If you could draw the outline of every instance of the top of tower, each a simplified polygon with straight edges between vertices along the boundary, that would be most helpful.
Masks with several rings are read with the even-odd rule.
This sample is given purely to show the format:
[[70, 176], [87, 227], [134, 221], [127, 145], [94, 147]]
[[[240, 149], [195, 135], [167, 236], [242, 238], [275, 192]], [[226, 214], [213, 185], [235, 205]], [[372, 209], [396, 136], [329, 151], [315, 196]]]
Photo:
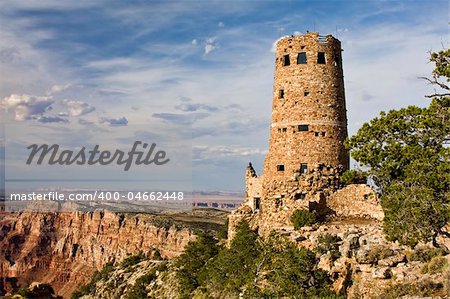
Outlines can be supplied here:
[[277, 45], [291, 42], [295, 40], [303, 40], [311, 42], [324, 43], [322, 44], [333, 43], [341, 43], [338, 39], [331, 35], [321, 35], [317, 32], [311, 32], [307, 31], [305, 34], [299, 35], [287, 35], [282, 37], [278, 39], [276, 43]]

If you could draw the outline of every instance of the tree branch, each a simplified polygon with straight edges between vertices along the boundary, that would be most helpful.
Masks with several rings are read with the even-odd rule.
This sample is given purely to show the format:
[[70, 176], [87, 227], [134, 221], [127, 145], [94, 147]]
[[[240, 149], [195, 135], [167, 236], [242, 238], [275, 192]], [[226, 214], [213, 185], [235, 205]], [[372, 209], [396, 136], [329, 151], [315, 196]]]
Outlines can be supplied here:
[[436, 78], [433, 78], [433, 80], [426, 77], [419, 77], [419, 79], [423, 79], [427, 81], [431, 84], [433, 84], [437, 85], [441, 88], [446, 90], [450, 90], [450, 87], [446, 85], [445, 84], [438, 81], [437, 80]]
[[450, 93], [436, 93], [429, 95], [425, 95], [426, 98], [443, 97], [450, 96]]

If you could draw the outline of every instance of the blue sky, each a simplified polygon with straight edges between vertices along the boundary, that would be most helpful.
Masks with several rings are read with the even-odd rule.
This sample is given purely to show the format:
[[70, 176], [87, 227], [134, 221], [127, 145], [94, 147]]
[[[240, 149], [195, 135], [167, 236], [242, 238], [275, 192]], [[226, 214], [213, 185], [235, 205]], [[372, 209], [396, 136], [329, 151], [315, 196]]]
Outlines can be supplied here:
[[[252, 160], [259, 172], [268, 146], [274, 62], [273, 44], [280, 36], [316, 30], [323, 34], [335, 34], [342, 42], [346, 95], [350, 134], [354, 134], [359, 127], [382, 111], [409, 105], [427, 105], [423, 95], [430, 91], [430, 87], [416, 77], [428, 75], [433, 67], [427, 63], [427, 52], [448, 46], [449, 1], [166, 1], [62, 1], [58, 0], [22, 1], [0, 2], [0, 61], [1, 65], [0, 98], [1, 117], [6, 123], [16, 121], [68, 128], [74, 124], [88, 131], [100, 126], [148, 125], [149, 131], [163, 124], [174, 124], [192, 128], [193, 166], [194, 188], [198, 190], [243, 190], [245, 165]], [[83, 142], [83, 136], [73, 135], [74, 143]]]

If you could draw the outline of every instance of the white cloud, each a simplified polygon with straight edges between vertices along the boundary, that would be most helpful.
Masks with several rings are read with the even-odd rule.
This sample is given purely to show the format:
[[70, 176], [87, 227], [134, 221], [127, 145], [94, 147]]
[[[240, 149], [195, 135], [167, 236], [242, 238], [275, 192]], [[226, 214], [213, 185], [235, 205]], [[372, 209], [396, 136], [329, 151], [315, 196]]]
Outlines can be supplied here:
[[110, 118], [112, 117], [103, 117], [100, 119], [100, 123], [107, 123], [111, 126], [124, 126], [128, 125], [128, 121], [126, 117]]
[[53, 85], [47, 93], [49, 95], [64, 91], [65, 90], [70, 89], [68, 88], [72, 87], [72, 84], [68, 83], [67, 84], [61, 85]]
[[0, 102], [0, 107], [7, 111], [13, 110], [15, 114], [15, 120], [19, 121], [23, 121], [31, 118], [35, 116], [40, 116], [45, 112], [52, 109], [51, 106], [55, 101], [50, 97], [39, 97], [25, 94], [21, 95], [13, 94], [9, 96], [4, 98]]
[[94, 111], [95, 107], [92, 106], [87, 103], [81, 101], [75, 100], [65, 100], [64, 99], [63, 104], [67, 109], [70, 116], [79, 116], [87, 114]]
[[197, 39], [193, 39], [191, 42], [192, 45], [196, 46], [198, 44]]
[[207, 55], [213, 51], [217, 49], [218, 46], [217, 41], [217, 37], [209, 37], [211, 38], [207, 38], [205, 42], [204, 53], [204, 55]]
[[218, 27], [222, 28], [226, 26], [225, 25], [223, 22], [219, 22], [218, 25]]
[[78, 121], [79, 124], [84, 125], [93, 125], [94, 123], [94, 122], [87, 120], [83, 118], [79, 118]]
[[40, 116], [36, 118], [37, 121], [43, 123], [66, 123], [70, 122], [66, 119], [58, 116]]
[[209, 105], [198, 103], [189, 103], [183, 102], [174, 106], [175, 109], [178, 110], [185, 112], [191, 112], [199, 110], [205, 110], [211, 112], [218, 111], [219, 109], [220, 108], [210, 105]]
[[255, 155], [263, 155], [267, 154], [267, 150], [258, 148], [253, 148], [234, 145], [227, 146], [223, 145], [215, 146], [209, 146], [203, 145], [199, 146], [193, 146], [194, 160], [204, 160], [221, 158], [226, 157], [240, 157], [238, 156], [245, 157]]

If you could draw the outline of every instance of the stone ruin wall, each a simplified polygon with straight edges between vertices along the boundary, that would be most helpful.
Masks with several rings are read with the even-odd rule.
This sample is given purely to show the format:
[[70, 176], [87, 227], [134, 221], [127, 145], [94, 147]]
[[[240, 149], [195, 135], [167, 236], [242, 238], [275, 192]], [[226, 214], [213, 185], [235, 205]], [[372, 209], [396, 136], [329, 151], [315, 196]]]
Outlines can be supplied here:
[[246, 185], [245, 196], [246, 200], [244, 201], [244, 205], [248, 205], [252, 210], [259, 210], [260, 201], [262, 194], [262, 190], [263, 176], [258, 176], [251, 163], [250, 162], [246, 169]]
[[326, 201], [327, 205], [332, 211], [333, 215], [338, 218], [342, 218], [375, 219], [381, 221], [384, 217], [384, 213], [382, 208], [378, 201], [378, 197], [376, 192], [368, 186], [363, 184], [351, 184], [331, 195]]
[[342, 186], [339, 178], [343, 171], [343, 166], [333, 167], [328, 165], [320, 164], [303, 174], [298, 173], [290, 179], [285, 181], [273, 181], [270, 186], [265, 186], [261, 205], [261, 209], [258, 214], [258, 228], [263, 235], [274, 229], [292, 225], [290, 219], [293, 212], [298, 209], [304, 209], [315, 212], [324, 216], [328, 213], [326, 206], [326, 198], [341, 188]]

